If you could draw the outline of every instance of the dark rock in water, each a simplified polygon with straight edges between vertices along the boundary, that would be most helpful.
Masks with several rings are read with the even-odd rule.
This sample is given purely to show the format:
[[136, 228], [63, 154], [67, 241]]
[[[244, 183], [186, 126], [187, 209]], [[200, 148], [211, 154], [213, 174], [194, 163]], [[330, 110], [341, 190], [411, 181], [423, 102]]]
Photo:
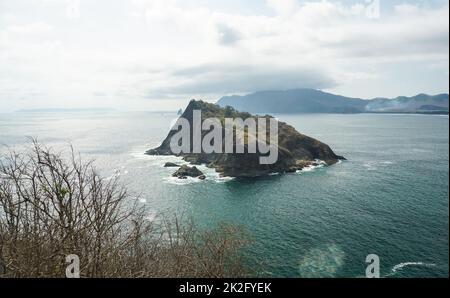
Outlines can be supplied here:
[[170, 162], [166, 162], [164, 165], [164, 167], [178, 167], [181, 166], [175, 163]]
[[282, 90], [262, 91], [249, 94], [242, 96], [226, 96], [221, 98], [218, 102], [221, 107], [231, 106], [241, 111], [245, 111], [253, 113], [274, 113], [278, 114], [307, 113], [344, 113], [342, 114], [355, 113], [379, 112], [386, 113], [427, 113], [448, 114], [449, 110], [449, 94], [442, 94], [434, 95], [421, 94], [411, 97], [402, 96], [395, 98], [378, 98], [372, 99], [352, 98], [333, 94], [313, 89], [295, 89], [291, 90]]
[[176, 177], [177, 177], [181, 179], [186, 179], [186, 177], [197, 177], [202, 180], [206, 178], [203, 173], [194, 166], [192, 167], [190, 167], [186, 165], [183, 165], [171, 176]]
[[202, 175], [198, 177], [198, 179], [203, 180], [207, 179], [206, 178], [206, 176], [204, 175]]
[[[248, 153], [248, 143], [244, 143], [245, 153], [206, 153], [202, 151], [201, 153], [187, 153], [175, 154], [171, 151], [170, 144], [171, 138], [179, 131], [171, 130], [166, 138], [159, 147], [145, 152], [150, 155], [175, 155], [183, 157], [184, 160], [192, 164], [205, 164], [209, 167], [213, 168], [223, 176], [238, 177], [255, 177], [278, 173], [295, 172], [316, 163], [316, 160], [321, 160], [327, 165], [332, 165], [345, 158], [335, 154], [329, 146], [315, 139], [302, 134], [296, 131], [295, 128], [283, 122], [277, 121], [278, 125], [278, 158], [274, 164], [260, 164], [260, 157], [264, 155], [260, 153]], [[191, 124], [191, 134], [192, 136], [193, 118], [193, 110], [201, 110], [202, 114], [202, 120], [213, 117], [223, 121], [224, 118], [237, 118], [246, 119], [251, 117], [255, 118], [258, 117], [245, 112], [239, 112], [230, 107], [221, 108], [217, 105], [212, 104], [201, 101], [192, 100], [187, 107], [182, 116]], [[188, 169], [183, 165], [173, 176], [193, 176], [185, 174]], [[247, 140], [257, 137], [247, 133]], [[205, 135], [211, 131], [202, 131], [202, 140]], [[195, 172], [194, 177], [200, 177], [202, 173]], [[259, 116], [268, 119], [273, 118], [267, 114], [266, 116]], [[222, 137], [226, 135], [227, 131], [223, 128]], [[193, 138], [191, 138], [190, 148], [193, 148]], [[236, 137], [234, 140], [234, 148], [236, 148]], [[269, 135], [269, 125], [267, 125], [267, 132]], [[225, 144], [224, 138], [222, 143]]]

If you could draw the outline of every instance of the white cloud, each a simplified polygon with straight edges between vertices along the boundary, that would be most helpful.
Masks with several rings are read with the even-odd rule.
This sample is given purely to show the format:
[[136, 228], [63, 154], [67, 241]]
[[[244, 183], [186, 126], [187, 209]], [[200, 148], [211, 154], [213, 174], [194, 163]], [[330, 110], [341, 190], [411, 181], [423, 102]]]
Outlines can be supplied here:
[[299, 6], [299, 5], [297, 0], [266, 0], [267, 5], [280, 15], [281, 15], [285, 16], [293, 13], [298, 10]]
[[8, 27], [9, 34], [18, 34], [16, 35], [25, 34], [30, 35], [47, 33], [51, 31], [52, 30], [52, 26], [43, 22], [33, 22], [35, 23], [31, 23], [22, 25], [13, 25]]
[[[414, 64], [448, 65], [444, 68], [434, 67], [434, 72], [448, 73], [449, 23], [448, 7], [423, 8], [418, 6], [404, 5], [393, 7], [392, 12], [382, 14], [378, 20], [366, 16], [366, 4], [348, 5], [326, 1], [300, 3], [296, 1], [267, 1], [267, 5], [275, 11], [275, 15], [247, 15], [226, 13], [202, 6], [183, 6], [180, 1], [142, 0], [114, 2], [105, 1], [87, 2], [80, 1], [79, 18], [70, 20], [65, 17], [65, 6], [53, 0], [46, 0], [44, 6], [29, 7], [36, 10], [40, 18], [33, 18], [10, 2], [6, 6], [8, 10], [0, 20], [0, 102], [14, 102], [11, 106], [21, 104], [48, 105], [103, 105], [107, 104], [125, 106], [132, 99], [145, 105], [150, 99], [187, 99], [195, 95], [214, 100], [224, 94], [266, 89], [283, 89], [301, 87], [332, 89], [344, 86], [358, 96], [365, 92], [379, 93], [372, 96], [389, 96], [367, 86], [380, 81], [385, 73], [381, 68], [407, 62]], [[430, 82], [430, 90], [434, 90], [436, 82]], [[358, 88], [360, 82], [365, 82], [364, 90]], [[391, 86], [386, 86], [385, 90], [398, 91]], [[448, 88], [448, 84], [440, 83], [441, 89]]]

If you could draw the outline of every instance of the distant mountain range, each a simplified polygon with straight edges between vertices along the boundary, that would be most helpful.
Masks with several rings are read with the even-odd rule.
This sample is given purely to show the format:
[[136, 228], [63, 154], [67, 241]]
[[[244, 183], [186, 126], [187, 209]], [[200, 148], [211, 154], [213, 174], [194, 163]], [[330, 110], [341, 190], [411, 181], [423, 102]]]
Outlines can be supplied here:
[[281, 114], [286, 113], [427, 113], [448, 114], [449, 106], [449, 94], [430, 95], [424, 94], [420, 94], [412, 97], [382, 98], [369, 99], [353, 98], [337, 95], [313, 89], [293, 89], [282, 91], [261, 91], [242, 96], [235, 95], [222, 97], [217, 103], [221, 106], [231, 106], [240, 111], [244, 111], [252, 113], [277, 113]]

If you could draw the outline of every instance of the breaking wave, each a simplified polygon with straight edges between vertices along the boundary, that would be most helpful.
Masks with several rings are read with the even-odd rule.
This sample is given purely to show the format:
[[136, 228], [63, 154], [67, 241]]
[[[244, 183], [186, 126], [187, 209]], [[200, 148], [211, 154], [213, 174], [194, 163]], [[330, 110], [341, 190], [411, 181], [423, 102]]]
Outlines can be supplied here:
[[326, 163], [324, 161], [320, 160], [315, 160], [314, 163], [316, 164], [308, 166], [302, 169], [303, 170], [298, 170], [297, 173], [301, 173], [310, 172], [320, 168], [322, 168], [326, 166]]
[[436, 265], [432, 263], [416, 262], [406, 262], [395, 265], [391, 270], [391, 272], [394, 273], [402, 269], [407, 266], [419, 266], [432, 267], [436, 266]]
[[406, 267], [413, 266], [433, 267], [434, 267], [437, 265], [433, 263], [417, 262], [402, 262], [392, 267], [391, 272], [385, 276], [388, 277], [394, 275]]
[[186, 179], [180, 179], [177, 177], [165, 177], [163, 179], [165, 183], [176, 185], [187, 185], [197, 183], [204, 181], [197, 178], [190, 177], [186, 177]]

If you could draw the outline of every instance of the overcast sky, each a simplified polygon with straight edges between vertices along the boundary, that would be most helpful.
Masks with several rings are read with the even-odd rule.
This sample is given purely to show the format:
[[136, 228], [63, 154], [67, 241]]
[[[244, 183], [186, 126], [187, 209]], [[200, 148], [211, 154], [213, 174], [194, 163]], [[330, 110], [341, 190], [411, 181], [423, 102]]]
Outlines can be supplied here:
[[348, 96], [368, 98], [404, 95], [447, 93], [449, 88], [449, 17], [447, 0], [422, 1], [360, 0], [344, 1], [256, 0], [134, 0], [0, 0], [0, 112], [26, 108], [71, 107], [109, 107], [132, 110], [169, 110], [183, 107], [191, 97], [215, 102], [222, 95], [239, 94], [268, 89], [316, 88]]

